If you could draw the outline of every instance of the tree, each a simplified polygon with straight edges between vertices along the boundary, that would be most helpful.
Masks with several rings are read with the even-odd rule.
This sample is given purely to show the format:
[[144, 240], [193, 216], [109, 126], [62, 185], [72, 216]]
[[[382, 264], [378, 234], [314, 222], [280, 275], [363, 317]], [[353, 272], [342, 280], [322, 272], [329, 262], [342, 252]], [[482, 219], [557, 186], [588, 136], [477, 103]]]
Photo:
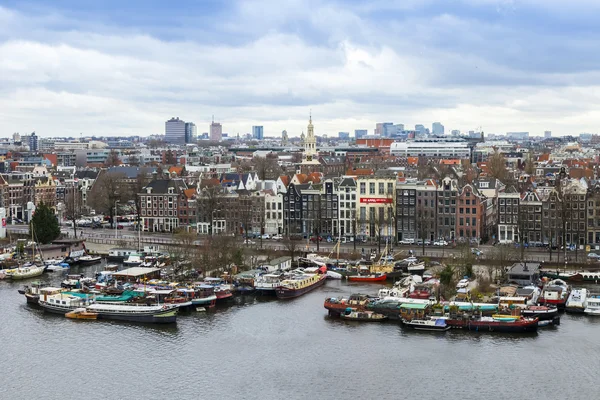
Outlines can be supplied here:
[[288, 254], [291, 258], [291, 263], [293, 264], [295, 258], [300, 251], [300, 248], [297, 241], [288, 238], [283, 241], [283, 245], [284, 245], [288, 253]]
[[136, 213], [136, 218], [138, 225], [138, 229], [140, 228], [139, 224], [141, 223], [141, 210], [142, 206], [141, 202], [142, 192], [149, 182], [150, 182], [151, 178], [145, 169], [140, 169], [137, 174], [136, 179], [134, 184], [130, 186], [131, 193], [129, 193], [128, 197], [134, 200], [135, 209]]
[[118, 152], [116, 150], [112, 149], [109, 153], [107, 158], [104, 164], [107, 167], [112, 167], [120, 165], [121, 163]]
[[509, 172], [506, 166], [506, 160], [503, 154], [496, 150], [489, 158], [487, 164], [488, 173], [490, 177], [495, 178], [499, 180], [504, 184], [508, 185], [510, 180]]
[[53, 210], [42, 201], [37, 206], [34, 214], [29, 226], [29, 235], [33, 237], [35, 241], [44, 244], [50, 243], [60, 236], [60, 229], [57, 218], [54, 214]]
[[421, 245], [422, 247], [422, 255], [425, 256], [425, 244], [427, 240], [428, 233], [431, 229], [432, 221], [435, 217], [432, 210], [430, 214], [430, 209], [422, 205], [417, 207], [416, 213], [417, 211], [416, 220], [416, 225], [418, 236], [422, 241]]
[[208, 232], [209, 236], [213, 236], [213, 229], [215, 220], [222, 213], [223, 201], [223, 189], [217, 180], [207, 180], [202, 182], [201, 182], [197, 200], [197, 210], [198, 220], [208, 223]]
[[129, 195], [127, 188], [124, 185], [125, 175], [121, 173], [111, 172], [104, 170], [101, 171], [93, 185], [90, 192], [89, 198], [90, 206], [97, 212], [105, 215], [109, 215], [111, 221], [114, 226], [115, 207], [115, 203], [124, 201]]
[[490, 261], [490, 268], [488, 272], [491, 281], [495, 278], [499, 280], [504, 280], [504, 278], [507, 268], [516, 260], [515, 253], [510, 245], [497, 245], [491, 249], [490, 253], [485, 258]]
[[81, 192], [77, 186], [73, 185], [66, 187], [65, 208], [65, 217], [67, 220], [72, 222], [74, 231], [74, 237], [77, 238], [77, 220], [82, 216], [83, 212], [83, 202]]
[[281, 174], [282, 170], [279, 164], [277, 155], [272, 155], [270, 154], [265, 157], [254, 157], [253, 162], [255, 170], [261, 180], [274, 180], [278, 178]]
[[535, 171], [535, 167], [533, 153], [531, 150], [528, 152], [528, 156], [525, 165], [525, 170], [524, 168], [525, 173], [531, 176], [534, 175]]
[[188, 265], [189, 267], [193, 267], [195, 243], [196, 235], [194, 232], [189, 232], [184, 229], [178, 229], [173, 234], [173, 243], [171, 246], [171, 255], [177, 264], [177, 269], [181, 265], [180, 261], [189, 261], [189, 263], [185, 263], [182, 265]]

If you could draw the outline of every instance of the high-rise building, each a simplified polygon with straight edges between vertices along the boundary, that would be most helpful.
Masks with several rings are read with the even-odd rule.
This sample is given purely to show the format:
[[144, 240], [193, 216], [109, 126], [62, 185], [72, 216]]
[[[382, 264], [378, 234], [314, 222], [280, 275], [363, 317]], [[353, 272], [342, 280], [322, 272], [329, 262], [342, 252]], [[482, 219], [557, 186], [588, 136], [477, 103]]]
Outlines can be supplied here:
[[391, 136], [395, 133], [394, 128], [394, 124], [391, 122], [385, 122], [381, 123], [377, 123], [376, 126], [375, 131], [375, 135], [386, 137], [390, 137]]
[[445, 131], [444, 130], [444, 126], [439, 122], [434, 122], [432, 125], [432, 134], [437, 136], [441, 136], [444, 135]]
[[32, 132], [30, 136], [29, 137], [29, 145], [30, 151], [38, 151], [38, 137], [35, 132]]
[[182, 145], [185, 144], [185, 121], [179, 119], [179, 117], [174, 117], [165, 122], [165, 141], [170, 144], [178, 144]]
[[185, 125], [185, 143], [195, 143], [197, 140], [197, 128], [195, 124], [191, 122], [186, 122]]
[[364, 129], [358, 129], [354, 131], [355, 137], [355, 139], [359, 139], [363, 138], [363, 137], [368, 135], [368, 130]]
[[425, 135], [429, 133], [429, 129], [424, 126], [425, 125], [420, 124], [416, 124], [415, 127], [415, 131], [420, 135]]
[[552, 135], [551, 131], [545, 131], [544, 134], [544, 138], [548, 139], [552, 137]]
[[338, 132], [338, 139], [344, 140], [348, 140], [350, 137], [350, 133], [348, 132]]
[[264, 138], [264, 133], [263, 126], [253, 126], [252, 129], [252, 138], [256, 140], [263, 140]]
[[13, 133], [13, 143], [17, 145], [20, 145], [21, 143], [21, 136], [18, 132], [14, 132], [16, 133]]
[[214, 117], [213, 120], [210, 126], [210, 140], [213, 141], [221, 141], [222, 139], [222, 125], [219, 123], [214, 122]]
[[405, 128], [404, 124], [394, 124], [394, 128], [395, 132], [396, 135], [401, 134], [405, 129]]
[[453, 130], [452, 129], [451, 134], [453, 137], [457, 137], [460, 136], [460, 130]]

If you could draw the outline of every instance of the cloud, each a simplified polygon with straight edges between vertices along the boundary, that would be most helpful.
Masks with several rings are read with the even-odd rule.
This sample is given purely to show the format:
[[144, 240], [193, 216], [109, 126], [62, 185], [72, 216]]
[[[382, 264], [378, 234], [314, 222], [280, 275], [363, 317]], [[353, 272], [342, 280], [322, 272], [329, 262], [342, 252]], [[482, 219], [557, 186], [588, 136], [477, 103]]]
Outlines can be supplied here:
[[[165, 120], [174, 115], [197, 123], [200, 132], [206, 131], [213, 113], [229, 133], [247, 133], [254, 124], [264, 125], [266, 134], [277, 134], [284, 129], [296, 136], [306, 128], [308, 111], [312, 108], [317, 134], [373, 128], [376, 121], [392, 121], [409, 125], [441, 121], [449, 129], [473, 130], [481, 125], [488, 132], [527, 130], [540, 135], [545, 129], [564, 134], [595, 130], [600, 86], [597, 26], [577, 3], [562, 13], [560, 3], [527, 1], [456, 0], [451, 7], [441, 1], [286, 1], [262, 0], [211, 4], [206, 10], [194, 8], [194, 2], [185, 2], [185, 14], [162, 10], [156, 3], [128, 2], [129, 11], [144, 12], [129, 21], [112, 9], [61, 1], [54, 8], [30, 2], [28, 8], [0, 8], [0, 123], [4, 135], [35, 130], [43, 136], [90, 134], [161, 134]], [[585, 7], [598, 8], [590, 1]]]

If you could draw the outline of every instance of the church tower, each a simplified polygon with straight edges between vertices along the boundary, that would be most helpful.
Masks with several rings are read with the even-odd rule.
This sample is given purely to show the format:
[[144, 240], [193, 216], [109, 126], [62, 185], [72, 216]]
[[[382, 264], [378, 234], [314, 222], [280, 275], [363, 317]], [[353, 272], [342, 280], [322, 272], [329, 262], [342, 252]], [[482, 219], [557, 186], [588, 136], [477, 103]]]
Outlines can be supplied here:
[[316, 148], [316, 138], [314, 134], [314, 127], [312, 121], [312, 116], [310, 113], [309, 118], [309, 123], [307, 129], [307, 133], [304, 140], [304, 145], [303, 164], [310, 164], [315, 165], [319, 164]]

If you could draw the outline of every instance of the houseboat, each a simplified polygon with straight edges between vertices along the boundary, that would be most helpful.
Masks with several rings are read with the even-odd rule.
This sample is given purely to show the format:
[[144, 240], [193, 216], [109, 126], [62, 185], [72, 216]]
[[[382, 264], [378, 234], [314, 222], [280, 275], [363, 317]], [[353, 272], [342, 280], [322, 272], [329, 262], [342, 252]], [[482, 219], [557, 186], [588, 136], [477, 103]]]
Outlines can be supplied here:
[[254, 282], [254, 286], [256, 290], [259, 294], [266, 295], [270, 295], [274, 296], [276, 295], [275, 291], [276, 287], [280, 286], [281, 282], [283, 279], [283, 274], [278, 274], [271, 273], [269, 274], [264, 274], [257, 277]]
[[429, 318], [406, 320], [402, 321], [404, 326], [417, 330], [424, 331], [429, 331], [444, 332], [452, 328], [446, 322], [447, 317], [437, 316], [430, 316]]
[[297, 275], [282, 281], [276, 289], [276, 296], [280, 299], [286, 299], [298, 297], [324, 284], [328, 275], [324, 274], [305, 274], [303, 275]]
[[348, 308], [351, 308], [360, 311], [366, 310], [366, 308], [370, 303], [374, 302], [378, 298], [367, 295], [358, 293], [359, 294], [353, 294], [347, 298], [329, 297], [325, 299], [324, 306], [329, 312], [331, 314], [339, 314], [343, 312]]
[[587, 298], [586, 307], [584, 311], [585, 315], [600, 316], [600, 296], [590, 296]]
[[232, 285], [228, 283], [221, 278], [213, 277], [205, 277], [203, 284], [211, 286], [214, 288], [214, 294], [216, 295], [216, 299], [217, 303], [221, 303], [226, 302], [232, 299], [233, 297], [232, 289]]
[[88, 305], [92, 302], [92, 296], [83, 294], [76, 295], [76, 294], [68, 292], [64, 292], [54, 295], [41, 295], [39, 299], [38, 303], [44, 310], [49, 312], [63, 315], [78, 308], [86, 307]]
[[17, 292], [24, 295], [28, 304], [38, 304], [40, 296], [50, 296], [58, 294], [66, 290], [64, 288], [50, 287], [42, 287], [38, 284], [35, 285], [27, 286]]
[[125, 259], [131, 254], [137, 254], [139, 250], [130, 248], [113, 248], [109, 250], [109, 253], [107, 259], [108, 261], [112, 261], [121, 262]]
[[481, 316], [466, 316], [464, 317], [456, 317], [447, 319], [446, 322], [451, 328], [483, 332], [523, 333], [530, 332], [536, 332], [538, 328], [538, 318], [497, 318]]
[[384, 315], [376, 313], [372, 311], [360, 311], [356, 310], [349, 308], [339, 315], [343, 319], [352, 321], [369, 322], [380, 322], [386, 320], [388, 317]]
[[152, 323], [175, 323], [176, 321], [178, 308], [177, 305], [159, 304], [161, 305], [128, 305], [95, 303], [86, 307], [86, 311], [97, 313], [99, 319], [109, 319], [133, 322]]
[[537, 318], [541, 321], [554, 320], [558, 315], [558, 311], [557, 307], [553, 306], [538, 306], [532, 305], [534, 306], [528, 306], [520, 311], [521, 315], [525, 317], [533, 318]]
[[195, 291], [193, 296], [191, 299], [192, 305], [195, 307], [202, 307], [207, 308], [214, 307], [216, 303], [217, 299], [215, 292], [215, 288], [210, 285], [201, 284], [194, 287]]
[[137, 253], [132, 253], [127, 256], [127, 258], [123, 260], [123, 265], [127, 267], [136, 267], [141, 265], [144, 261], [143, 257], [141, 254]]
[[588, 291], [585, 287], [580, 289], [573, 289], [570, 294], [567, 300], [565, 307], [565, 311], [569, 313], [583, 313], [585, 309], [587, 304]]
[[567, 285], [565, 281], [559, 279], [555, 279], [544, 286], [542, 293], [537, 302], [541, 305], [552, 304], [559, 308], [565, 308], [570, 292], [569, 286]]

